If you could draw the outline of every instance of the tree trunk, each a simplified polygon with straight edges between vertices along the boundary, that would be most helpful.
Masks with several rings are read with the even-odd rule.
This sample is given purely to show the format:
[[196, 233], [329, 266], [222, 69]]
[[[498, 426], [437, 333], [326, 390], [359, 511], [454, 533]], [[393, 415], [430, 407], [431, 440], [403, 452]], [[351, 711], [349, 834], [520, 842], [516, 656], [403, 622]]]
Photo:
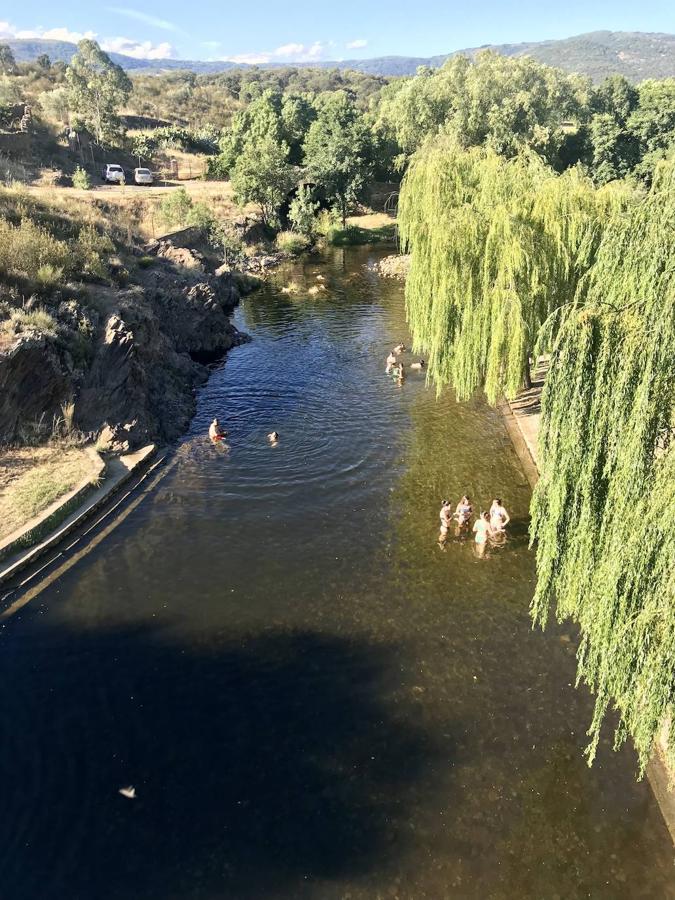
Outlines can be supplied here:
[[528, 390], [532, 388], [532, 383], [530, 363], [530, 354], [528, 353], [525, 361], [523, 375], [523, 384], [525, 389]]

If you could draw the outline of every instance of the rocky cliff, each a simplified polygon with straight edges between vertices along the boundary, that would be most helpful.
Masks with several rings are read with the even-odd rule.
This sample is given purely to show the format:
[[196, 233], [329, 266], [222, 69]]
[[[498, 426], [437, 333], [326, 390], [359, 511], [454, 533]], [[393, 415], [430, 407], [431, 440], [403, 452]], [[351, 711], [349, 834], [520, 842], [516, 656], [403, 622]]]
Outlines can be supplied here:
[[86, 433], [102, 434], [112, 447], [136, 446], [153, 441], [170, 441], [185, 431], [195, 410], [194, 389], [207, 378], [206, 363], [216, 359], [245, 338], [230, 322], [230, 313], [239, 300], [241, 285], [229, 271], [209, 272], [200, 254], [162, 242], [152, 248], [153, 258], [146, 257], [133, 277], [134, 285], [118, 289], [90, 287], [85, 299], [64, 301], [50, 310], [58, 322], [55, 333], [23, 332], [0, 347], [0, 443], [19, 441], [42, 430], [49, 431], [67, 403], [74, 402], [74, 426]]

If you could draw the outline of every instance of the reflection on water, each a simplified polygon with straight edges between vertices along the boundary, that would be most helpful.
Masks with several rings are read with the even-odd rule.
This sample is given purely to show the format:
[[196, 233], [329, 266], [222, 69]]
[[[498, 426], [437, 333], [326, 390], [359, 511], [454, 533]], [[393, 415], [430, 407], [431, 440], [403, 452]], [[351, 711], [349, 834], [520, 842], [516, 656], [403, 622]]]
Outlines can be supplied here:
[[[232, 353], [201, 393], [198, 415], [161, 485], [104, 542], [8, 622], [0, 634], [0, 688], [3, 714], [0, 894], [9, 898], [319, 898], [673, 898], [672, 847], [647, 785], [634, 783], [635, 762], [629, 750], [614, 756], [605, 744], [591, 772], [581, 756], [591, 705], [574, 687], [573, 637], [562, 630], [532, 633], [527, 612], [535, 572], [527, 541], [529, 490], [499, 415], [478, 401], [457, 406], [449, 394], [438, 400], [421, 373], [410, 373], [402, 387], [384, 375], [384, 358], [398, 340], [407, 341], [400, 287], [373, 275], [369, 250], [350, 250], [304, 261], [278, 274], [279, 287], [297, 281], [297, 295], [265, 290], [244, 303], [237, 323], [255, 339]], [[450, 535], [443, 551], [437, 543], [439, 500], [467, 492], [477, 513], [499, 493], [513, 516], [507, 541], [477, 559], [472, 535]], [[205, 429], [215, 414], [229, 431], [227, 454], [208, 443]], [[117, 794], [129, 783], [137, 789], [135, 801]], [[322, 274], [327, 291], [307, 295]], [[275, 447], [266, 438], [273, 428], [282, 436]]]

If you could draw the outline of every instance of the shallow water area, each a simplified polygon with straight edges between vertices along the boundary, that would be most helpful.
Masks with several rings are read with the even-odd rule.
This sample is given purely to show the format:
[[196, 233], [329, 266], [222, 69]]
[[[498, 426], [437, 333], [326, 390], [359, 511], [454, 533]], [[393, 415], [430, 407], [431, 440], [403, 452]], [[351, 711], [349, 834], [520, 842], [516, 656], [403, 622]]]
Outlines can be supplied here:
[[[636, 783], [633, 751], [610, 752], [610, 734], [590, 771], [582, 757], [592, 705], [586, 692], [575, 689], [574, 636], [566, 627], [532, 632], [527, 610], [535, 579], [527, 532], [530, 489], [499, 414], [478, 399], [464, 405], [426, 385], [423, 373], [409, 371], [402, 386], [384, 374], [384, 359], [396, 342], [408, 342], [401, 285], [378, 278], [371, 265], [381, 252], [359, 247], [308, 257], [275, 273], [274, 282], [242, 303], [235, 320], [253, 339], [230, 353], [200, 394], [198, 414], [156, 490], [122, 520], [109, 537], [7, 622], [0, 632], [0, 686], [3, 713], [0, 895], [12, 900], [218, 898], [675, 898], [672, 844], [647, 783]], [[438, 512], [443, 496], [455, 502], [468, 491], [476, 512], [501, 495], [513, 518], [506, 543], [479, 557], [470, 536], [451, 534], [444, 548], [438, 545]], [[228, 430], [227, 446], [213, 446], [204, 435], [214, 415]], [[118, 794], [128, 784], [137, 788], [135, 800]], [[281, 434], [277, 446], [266, 440], [273, 428]], [[295, 281], [297, 294], [280, 293]]]

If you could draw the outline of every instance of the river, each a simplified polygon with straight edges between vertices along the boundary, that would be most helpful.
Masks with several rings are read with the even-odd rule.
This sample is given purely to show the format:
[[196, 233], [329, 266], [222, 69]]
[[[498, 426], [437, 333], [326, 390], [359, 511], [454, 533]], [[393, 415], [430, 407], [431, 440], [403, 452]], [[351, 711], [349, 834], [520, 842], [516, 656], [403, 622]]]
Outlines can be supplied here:
[[[593, 704], [584, 689], [575, 689], [574, 636], [566, 627], [532, 632], [527, 612], [536, 574], [527, 536], [530, 489], [499, 414], [480, 401], [457, 405], [448, 391], [438, 398], [417, 372], [399, 386], [382, 371], [388, 350], [407, 336], [401, 285], [379, 279], [371, 268], [378, 251], [353, 248], [303, 260], [276, 273], [276, 283], [243, 301], [235, 320], [253, 340], [232, 352], [200, 393], [197, 416], [155, 490], [86, 556], [5, 623], [0, 633], [1, 749], [0, 895], [7, 900], [215, 900], [219, 898], [611, 898], [674, 898], [672, 845], [647, 783], [635, 783], [636, 760], [630, 747], [613, 754], [609, 734], [590, 770], [582, 755]], [[452, 536], [443, 549], [437, 544], [439, 500], [466, 492], [482, 507], [501, 494], [513, 517], [508, 543], [478, 558], [472, 541]], [[229, 453], [210, 445], [203, 436], [214, 414], [229, 428]], [[117, 793], [128, 784], [136, 788], [135, 800]], [[276, 447], [265, 438], [273, 428], [282, 436]], [[294, 279], [298, 294], [277, 291]], [[308, 297], [309, 286], [327, 288]]]

